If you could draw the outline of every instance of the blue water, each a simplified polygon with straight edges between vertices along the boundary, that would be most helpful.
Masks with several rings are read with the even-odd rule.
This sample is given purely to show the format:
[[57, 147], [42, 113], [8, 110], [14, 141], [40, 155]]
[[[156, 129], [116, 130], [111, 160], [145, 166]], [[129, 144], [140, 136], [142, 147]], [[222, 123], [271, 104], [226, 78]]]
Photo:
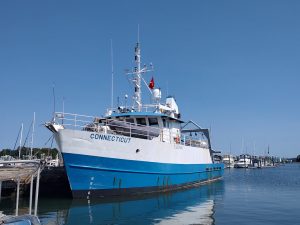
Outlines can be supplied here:
[[[79, 200], [42, 198], [39, 202], [39, 216], [43, 224], [53, 225], [70, 224], [184, 224], [224, 224], [228, 225], [237, 224], [249, 225], [258, 224], [270, 225], [283, 224], [300, 224], [300, 164], [289, 164], [275, 168], [257, 169], [229, 169], [225, 171], [223, 180], [196, 188], [182, 191], [129, 200], [107, 202], [83, 199]], [[0, 203], [0, 209], [6, 213], [13, 213], [14, 205], [11, 199], [2, 199]], [[21, 201], [21, 212], [27, 212], [27, 201]]]

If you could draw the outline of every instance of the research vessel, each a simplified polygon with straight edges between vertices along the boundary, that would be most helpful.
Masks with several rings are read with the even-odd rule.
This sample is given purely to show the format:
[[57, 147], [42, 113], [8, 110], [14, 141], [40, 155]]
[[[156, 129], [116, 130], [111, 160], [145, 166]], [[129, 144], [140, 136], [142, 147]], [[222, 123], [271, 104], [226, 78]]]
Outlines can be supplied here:
[[[70, 186], [74, 198], [98, 198], [136, 195], [150, 193], [170, 191], [196, 186], [200, 184], [213, 181], [221, 178], [224, 171], [224, 164], [213, 162], [213, 152], [210, 141], [209, 130], [201, 127], [193, 121], [183, 121], [175, 98], [171, 96], [166, 97], [165, 103], [161, 103], [162, 94], [160, 88], [155, 88], [153, 76], [149, 84], [144, 79], [145, 74], [152, 71], [152, 66], [141, 66], [141, 55], [140, 44], [137, 43], [135, 49], [135, 66], [131, 71], [127, 71], [134, 88], [133, 100], [130, 106], [125, 105], [107, 109], [104, 116], [90, 116], [59, 112], [54, 113], [53, 120], [44, 124], [53, 134], [62, 155]], [[149, 104], [142, 104], [142, 90], [145, 86], [148, 90], [152, 99]]]

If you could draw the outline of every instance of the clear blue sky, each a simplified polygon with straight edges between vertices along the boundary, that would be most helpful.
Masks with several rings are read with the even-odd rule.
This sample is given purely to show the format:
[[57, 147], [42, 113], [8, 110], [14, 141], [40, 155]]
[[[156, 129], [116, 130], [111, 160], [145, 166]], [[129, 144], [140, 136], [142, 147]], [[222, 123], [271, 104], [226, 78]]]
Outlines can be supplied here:
[[254, 142], [256, 146], [255, 154], [263, 155], [270, 144], [270, 155], [293, 157], [300, 154], [299, 134], [300, 130], [300, 1], [271, 0], [181, 1], [166, 0], [138, 1], [27, 1], [1, 0], [0, 5], [0, 86], [1, 117], [0, 148], [13, 148], [21, 122], [25, 125], [25, 136], [35, 111], [38, 124], [36, 128], [35, 147], [45, 147], [45, 143], [51, 134], [42, 124], [50, 119], [53, 109], [52, 86], [55, 82], [57, 110], [62, 110], [62, 100], [65, 96], [65, 111], [90, 115], [102, 115], [106, 108], [110, 106], [110, 70], [110, 39], [113, 39], [116, 95], [121, 97], [132, 92], [123, 71], [133, 65], [133, 49], [137, 39], [137, 25], [140, 24], [140, 39], [142, 46], [142, 61], [146, 63], [153, 62], [156, 71], [145, 79], [149, 81], [154, 76], [156, 85], [161, 87], [164, 97], [167, 93], [175, 95], [184, 119], [192, 119], [204, 127], [211, 127], [213, 147], [227, 154], [231, 146], [231, 153], [242, 154], [242, 138], [245, 144], [244, 152], [252, 153]]

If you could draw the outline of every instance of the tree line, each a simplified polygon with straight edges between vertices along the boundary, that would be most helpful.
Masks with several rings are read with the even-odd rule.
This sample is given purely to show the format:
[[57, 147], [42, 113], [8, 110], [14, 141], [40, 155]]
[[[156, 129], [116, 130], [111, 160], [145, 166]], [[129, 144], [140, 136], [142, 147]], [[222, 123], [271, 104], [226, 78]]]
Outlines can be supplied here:
[[[56, 148], [33, 148], [32, 151], [32, 155], [36, 158], [41, 158], [42, 155], [46, 156], [50, 156], [53, 158], [55, 158], [58, 153], [58, 149]], [[3, 156], [7, 155], [11, 156], [15, 158], [18, 158], [19, 154], [19, 150], [20, 148], [19, 146], [16, 150], [8, 149], [2, 149], [0, 152], [0, 157]], [[21, 150], [21, 158], [23, 158], [23, 159], [30, 155], [31, 149], [28, 147], [22, 147]]]

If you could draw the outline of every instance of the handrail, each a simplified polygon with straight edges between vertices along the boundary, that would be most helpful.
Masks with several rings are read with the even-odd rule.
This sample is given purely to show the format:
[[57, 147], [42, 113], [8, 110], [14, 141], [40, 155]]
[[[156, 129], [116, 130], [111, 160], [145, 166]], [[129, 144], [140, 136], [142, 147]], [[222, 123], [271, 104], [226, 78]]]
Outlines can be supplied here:
[[102, 132], [110, 134], [114, 134], [123, 135], [129, 137], [137, 137], [145, 139], [151, 140], [155, 137], [159, 137], [160, 142], [174, 143], [180, 145], [203, 148], [208, 148], [207, 142], [199, 138], [191, 137], [182, 133], [181, 134], [173, 133], [169, 128], [167, 132], [164, 128], [160, 128], [152, 126], [142, 125], [128, 122], [124, 120], [117, 120], [100, 117], [69, 113], [55, 112], [55, 118], [61, 121], [60, 124], [65, 128], [69, 127], [73, 127], [75, 128], [93, 132]]
[[[109, 112], [117, 112], [121, 109], [125, 109], [126, 111], [126, 109], [131, 110], [138, 110], [138, 108], [136, 107], [129, 107], [125, 106], [121, 106], [117, 108], [115, 107], [107, 108], [106, 112], [108, 113]], [[145, 109], [145, 110], [147, 113], [149, 109], [156, 109], [158, 108], [160, 104], [143, 104], [141, 108], [141, 109]]]
[[61, 112], [55, 112], [55, 115], [60, 115], [58, 114], [66, 115], [77, 116], [84, 117], [95, 118], [95, 116], [92, 116], [80, 114], [69, 113]]
[[36, 174], [36, 173], [41, 166], [40, 161], [41, 160], [12, 160], [8, 161], [0, 161], [0, 169], [4, 170], [0, 173], [0, 181], [13, 180], [17, 180], [19, 179], [25, 181], [23, 182], [28, 182], [29, 177]]
[[40, 160], [12, 160], [6, 161], [7, 160], [3, 161], [0, 161], [0, 164], [8, 164], [15, 163], [13, 164], [18, 163], [31, 163], [40, 164]]
[[[16, 202], [16, 206], [15, 215], [18, 216], [19, 212], [19, 198], [21, 177], [23, 174], [24, 178], [23, 176], [24, 181], [30, 177], [30, 191], [29, 214], [30, 216], [32, 211], [33, 189], [33, 180], [36, 175], [37, 179], [35, 191], [35, 199], [34, 214], [36, 217], [37, 213], [38, 200], [39, 188], [39, 181], [41, 169], [41, 165], [40, 160], [10, 160], [8, 161], [0, 161], [0, 169], [2, 169], [5, 171], [1, 171], [0, 182], [7, 180], [15, 180], [16, 178], [17, 184]], [[32, 169], [28, 166], [32, 166], [33, 163], [37, 168], [31, 168], [34, 170], [28, 170], [24, 172], [24, 170], [27, 169]], [[18, 169], [22, 169], [22, 172], [18, 170]], [[3, 174], [7, 172], [7, 175]], [[21, 167], [19, 166], [23, 166], [23, 168]], [[9, 166], [5, 166], [8, 165], [9, 163]], [[27, 167], [24, 166], [26, 165]], [[2, 180], [1, 178], [2, 175]]]

